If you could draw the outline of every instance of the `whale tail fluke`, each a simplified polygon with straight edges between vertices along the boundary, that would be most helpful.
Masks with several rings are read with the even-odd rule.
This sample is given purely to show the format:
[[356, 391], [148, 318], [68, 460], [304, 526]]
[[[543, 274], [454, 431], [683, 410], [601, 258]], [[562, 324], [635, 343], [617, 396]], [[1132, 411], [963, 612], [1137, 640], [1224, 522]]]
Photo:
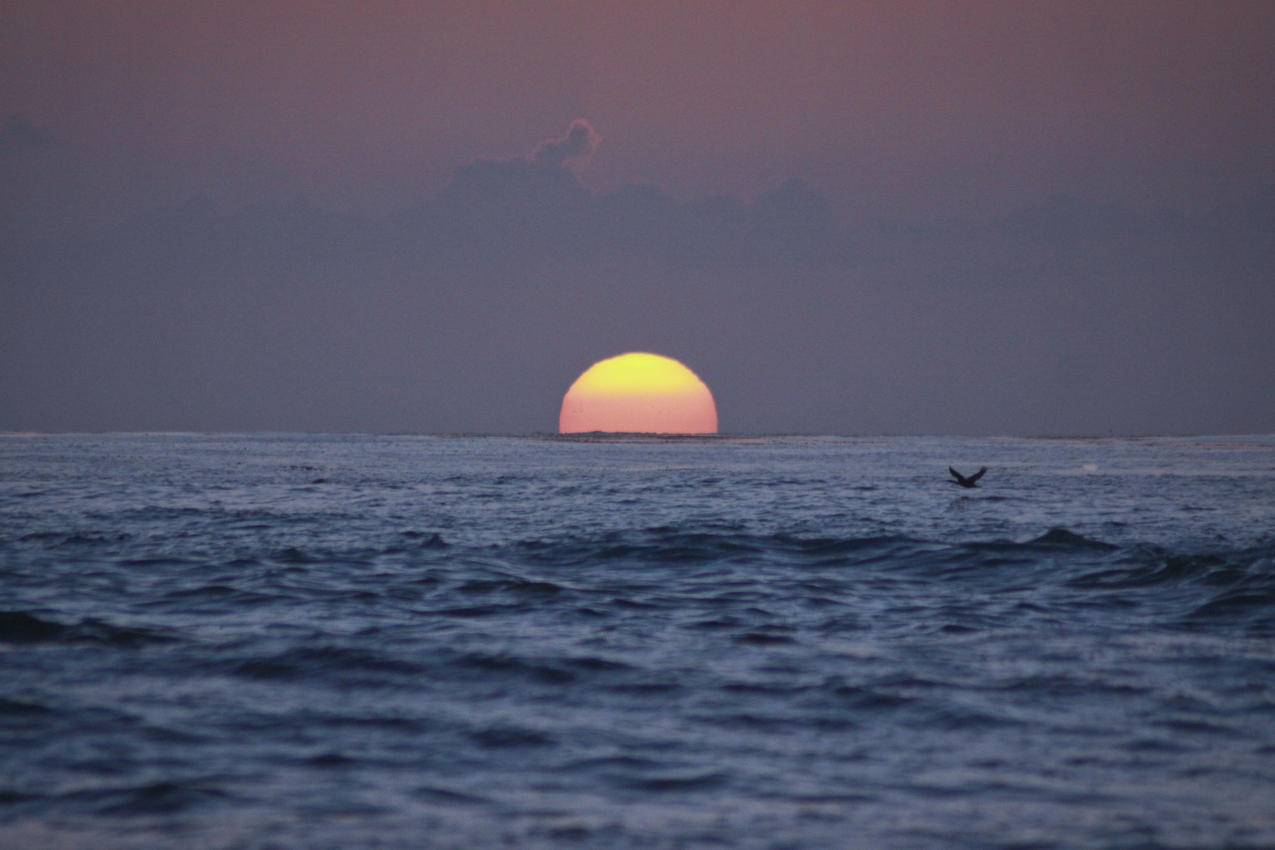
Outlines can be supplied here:
[[954, 480], [950, 482], [963, 487], [970, 488], [977, 486], [977, 482], [982, 478], [987, 471], [987, 467], [982, 467], [975, 473], [969, 476], [964, 476], [949, 465], [949, 471]]

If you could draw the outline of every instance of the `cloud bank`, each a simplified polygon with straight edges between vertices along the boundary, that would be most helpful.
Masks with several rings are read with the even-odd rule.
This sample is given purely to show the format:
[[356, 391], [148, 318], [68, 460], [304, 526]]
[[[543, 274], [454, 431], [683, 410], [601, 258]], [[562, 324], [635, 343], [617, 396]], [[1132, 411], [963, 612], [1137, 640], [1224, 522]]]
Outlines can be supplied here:
[[[579, 165], [598, 153], [598, 133], [579, 119], [561, 136], [509, 160], [477, 160], [457, 169], [445, 189], [391, 215], [364, 216], [327, 211], [303, 198], [224, 211], [198, 200], [155, 209], [109, 229], [4, 243], [0, 294], [0, 429], [222, 429], [522, 432], [552, 430], [563, 390], [589, 363], [624, 350], [654, 350], [690, 363], [714, 389], [725, 432], [1105, 434], [1112, 433], [1258, 431], [1275, 429], [1275, 404], [1267, 378], [1275, 347], [1264, 317], [1275, 313], [1269, 270], [1274, 262], [1272, 191], [1257, 193], [1247, 203], [1198, 212], [1142, 211], [1065, 196], [1049, 197], [993, 221], [884, 221], [853, 226], [837, 217], [819, 188], [793, 178], [751, 199], [719, 195], [683, 201], [657, 185], [635, 184], [599, 193], [580, 180]], [[79, 195], [46, 199], [52, 220], [62, 221]]]

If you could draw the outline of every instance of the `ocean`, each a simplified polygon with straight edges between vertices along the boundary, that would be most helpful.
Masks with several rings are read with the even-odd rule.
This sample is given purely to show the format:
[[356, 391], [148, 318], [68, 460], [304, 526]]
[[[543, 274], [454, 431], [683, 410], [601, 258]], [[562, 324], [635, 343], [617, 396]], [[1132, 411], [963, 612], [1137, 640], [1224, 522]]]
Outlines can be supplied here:
[[[1275, 437], [1032, 439], [774, 437], [658, 438], [151, 434], [0, 436], [0, 848], [1063, 848], [1275, 847]], [[978, 489], [948, 483], [949, 464], [966, 473], [990, 467]]]

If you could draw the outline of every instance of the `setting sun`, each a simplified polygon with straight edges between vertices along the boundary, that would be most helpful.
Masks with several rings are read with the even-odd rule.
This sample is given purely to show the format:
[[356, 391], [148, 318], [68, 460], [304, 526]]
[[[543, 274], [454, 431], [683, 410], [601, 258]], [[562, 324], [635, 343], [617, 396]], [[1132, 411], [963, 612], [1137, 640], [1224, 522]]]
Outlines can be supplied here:
[[563, 398], [559, 422], [559, 432], [565, 434], [590, 432], [696, 434], [715, 434], [718, 426], [716, 407], [711, 391], [695, 373], [677, 360], [655, 354], [638, 352], [623, 354], [597, 362], [577, 378]]

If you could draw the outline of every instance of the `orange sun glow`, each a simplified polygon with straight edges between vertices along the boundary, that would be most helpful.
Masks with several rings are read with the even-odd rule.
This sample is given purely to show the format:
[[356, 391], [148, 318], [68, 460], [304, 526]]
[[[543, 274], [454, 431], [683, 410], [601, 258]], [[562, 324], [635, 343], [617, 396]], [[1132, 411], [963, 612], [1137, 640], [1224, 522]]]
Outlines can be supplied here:
[[716, 406], [711, 391], [695, 373], [677, 360], [655, 354], [638, 352], [623, 354], [597, 362], [577, 378], [563, 398], [559, 421], [559, 432], [565, 434], [593, 432], [629, 433], [716, 434], [718, 425]]

